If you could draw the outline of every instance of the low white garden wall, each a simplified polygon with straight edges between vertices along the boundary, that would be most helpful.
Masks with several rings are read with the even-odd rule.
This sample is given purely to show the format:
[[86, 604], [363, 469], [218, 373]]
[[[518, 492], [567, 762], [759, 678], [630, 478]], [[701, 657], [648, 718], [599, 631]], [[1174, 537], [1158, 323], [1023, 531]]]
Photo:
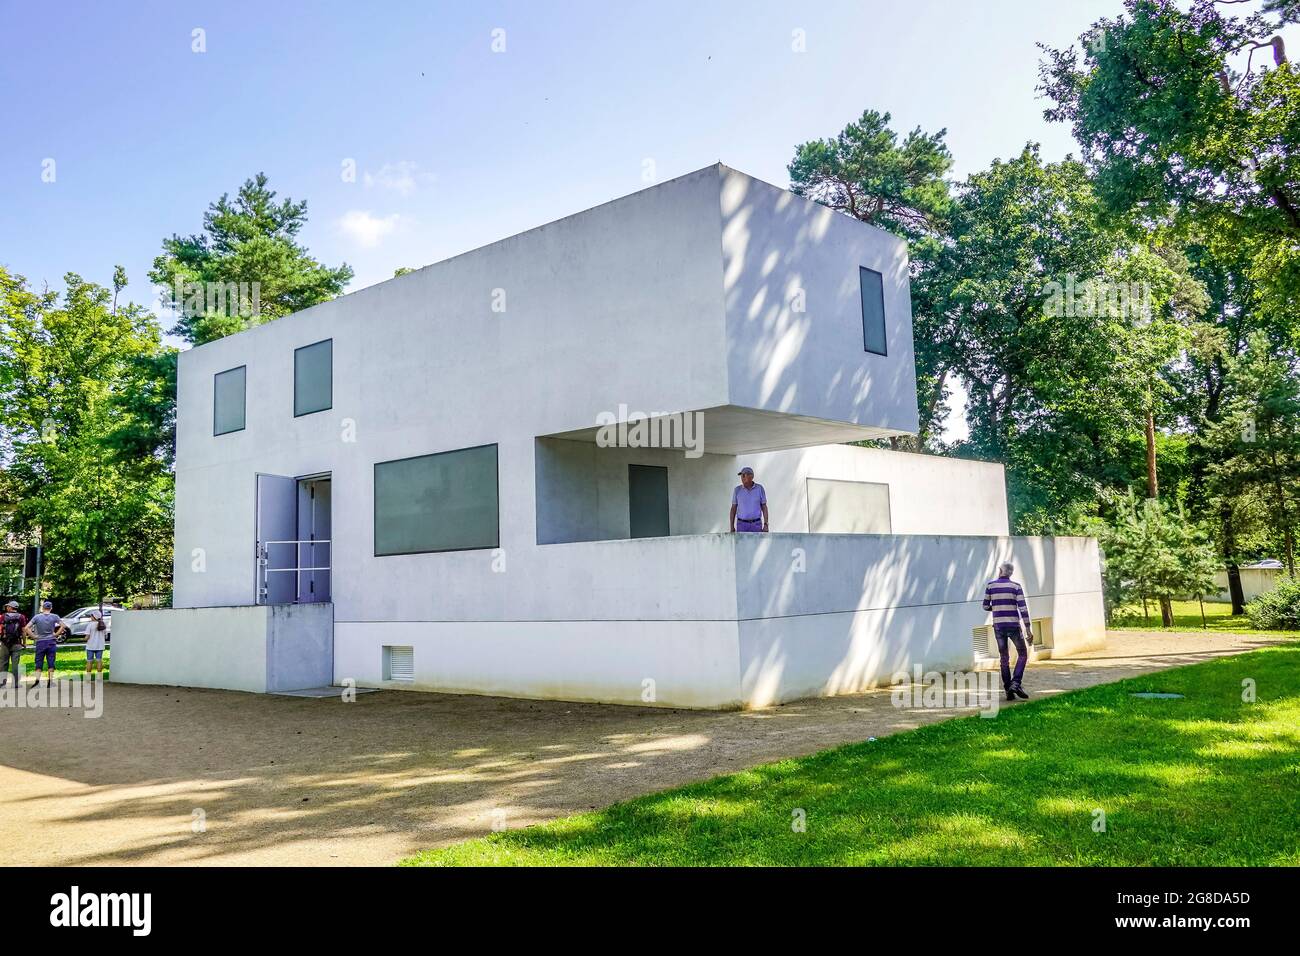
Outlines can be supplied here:
[[333, 605], [311, 604], [115, 611], [111, 646], [111, 674], [113, 682], [226, 689], [263, 693], [330, 685], [333, 674]]

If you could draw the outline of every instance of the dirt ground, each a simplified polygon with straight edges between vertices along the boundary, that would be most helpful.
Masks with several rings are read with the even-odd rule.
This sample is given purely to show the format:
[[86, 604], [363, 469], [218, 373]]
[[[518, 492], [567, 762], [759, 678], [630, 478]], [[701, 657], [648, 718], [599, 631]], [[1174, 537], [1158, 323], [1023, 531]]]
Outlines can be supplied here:
[[[7, 864], [54, 865], [158, 864], [311, 865], [387, 865], [419, 849], [490, 833], [495, 822], [518, 827], [766, 762], [900, 731], [966, 711], [895, 709], [888, 691], [801, 702], [754, 712], [701, 712], [387, 691], [359, 696], [353, 703], [206, 690], [108, 684], [101, 718], [85, 719], [79, 710], [0, 710], [0, 841]], [[1112, 632], [1105, 651], [1032, 665], [1025, 682], [1032, 694], [1052, 694], [1260, 647], [1271, 641], [1235, 635], [1182, 635]]]

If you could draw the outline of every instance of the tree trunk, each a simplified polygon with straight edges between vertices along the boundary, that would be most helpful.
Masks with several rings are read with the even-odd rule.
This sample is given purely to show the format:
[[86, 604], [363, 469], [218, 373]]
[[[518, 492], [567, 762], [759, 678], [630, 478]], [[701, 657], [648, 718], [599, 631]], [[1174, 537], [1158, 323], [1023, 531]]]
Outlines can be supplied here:
[[[1159, 498], [1159, 491], [1156, 452], [1154, 418], [1153, 409], [1148, 407], [1146, 414], [1146, 426], [1145, 430], [1146, 442], [1147, 472], [1147, 498], [1155, 500]], [[1163, 627], [1173, 627], [1173, 619], [1171, 601], [1168, 596], [1159, 596], [1159, 602]]]
[[1221, 510], [1221, 521], [1223, 544], [1223, 555], [1227, 572], [1228, 586], [1232, 608], [1232, 616], [1244, 614], [1244, 596], [1239, 567], [1235, 559], [1235, 530], [1232, 514], [1231, 505], [1225, 503]]
[[1153, 412], [1149, 407], [1146, 413], [1146, 444], [1147, 466], [1147, 497], [1152, 499], [1159, 498], [1159, 492], [1156, 456], [1155, 431]]

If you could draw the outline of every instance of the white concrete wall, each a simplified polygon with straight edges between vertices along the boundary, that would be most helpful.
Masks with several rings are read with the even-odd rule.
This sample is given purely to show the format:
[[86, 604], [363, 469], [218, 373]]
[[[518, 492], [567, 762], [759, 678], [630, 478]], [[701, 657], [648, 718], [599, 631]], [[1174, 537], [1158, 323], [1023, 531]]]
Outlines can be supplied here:
[[774, 535], [736, 535], [737, 611], [740, 622], [742, 697], [750, 706], [763, 706], [783, 700], [855, 692], [886, 682], [894, 672], [922, 663], [927, 670], [973, 667], [972, 628], [988, 623], [989, 614], [981, 608], [984, 587], [1002, 560], [1013, 560], [1033, 619], [1051, 618], [1054, 655], [1100, 647], [1105, 637], [1099, 558], [1095, 539], [966, 536]]
[[152, 684], [227, 689], [261, 693], [328, 685], [332, 678], [332, 610], [329, 604], [288, 605], [115, 611], [112, 647], [112, 680], [116, 683]]
[[[548, 545], [556, 564], [585, 569], [548, 609], [521, 619], [339, 622], [336, 626], [335, 679], [353, 678], [357, 685], [693, 707], [761, 706], [802, 697], [856, 692], [886, 681], [895, 672], [921, 662], [927, 669], [972, 668], [972, 629], [989, 621], [980, 605], [984, 585], [1007, 555], [1015, 562], [1034, 619], [1052, 619], [1053, 652], [1061, 655], [1100, 646], [1105, 636], [1098, 551], [1093, 539], [868, 535], [717, 535]], [[382, 645], [413, 646], [417, 678], [412, 682], [383, 681]], [[652, 680], [654, 699], [641, 696]]]
[[[1283, 573], [1282, 569], [1266, 568], [1241, 568], [1240, 575], [1244, 600], [1248, 603], [1261, 594], [1275, 587], [1280, 580]], [[1221, 603], [1231, 602], [1227, 570], [1215, 574], [1215, 583], [1219, 590], [1216, 594], [1204, 596], [1206, 601]]]
[[807, 477], [889, 484], [893, 534], [1008, 535], [1009, 527], [1004, 468], [998, 464], [838, 444], [744, 456], [737, 460], [755, 467], [756, 478], [768, 492], [772, 531], [808, 532]]
[[[919, 426], [906, 243], [890, 234], [737, 171], [722, 167], [722, 246], [727, 323], [727, 358], [731, 404], [914, 433]], [[888, 356], [867, 353], [864, 348], [859, 267], [883, 274]]]
[[[738, 664], [737, 625], [735, 621], [613, 620], [601, 621], [409, 622], [386, 624], [338, 624], [336, 631], [336, 683], [352, 677], [358, 686], [671, 707], [718, 709], [740, 707]], [[381, 669], [382, 645], [412, 646], [416, 674], [413, 682], [383, 681]]]

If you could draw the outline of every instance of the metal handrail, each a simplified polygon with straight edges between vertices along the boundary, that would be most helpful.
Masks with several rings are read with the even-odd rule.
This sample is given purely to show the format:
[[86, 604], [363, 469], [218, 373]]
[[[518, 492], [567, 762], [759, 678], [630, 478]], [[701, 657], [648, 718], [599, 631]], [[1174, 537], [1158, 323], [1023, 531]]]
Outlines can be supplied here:
[[[331, 539], [305, 539], [303, 540], [277, 540], [260, 542], [258, 563], [263, 573], [263, 582], [259, 588], [259, 596], [264, 602], [268, 594], [266, 583], [267, 575], [278, 572], [291, 572], [297, 575], [295, 590], [295, 597], [301, 593], [301, 573], [306, 572], [332, 572], [331, 566], [317, 567], [302, 567], [270, 568], [269, 563], [269, 550], [271, 546], [295, 545], [300, 547], [304, 545], [332, 545]], [[295, 552], [295, 565], [299, 553]]]

